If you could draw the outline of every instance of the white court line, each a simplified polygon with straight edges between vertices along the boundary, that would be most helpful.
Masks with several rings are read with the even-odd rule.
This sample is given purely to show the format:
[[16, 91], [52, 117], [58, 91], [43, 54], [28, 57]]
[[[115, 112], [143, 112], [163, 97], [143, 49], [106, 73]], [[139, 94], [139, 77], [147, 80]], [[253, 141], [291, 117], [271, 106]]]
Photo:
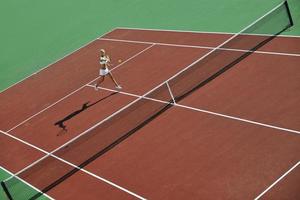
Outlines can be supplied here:
[[300, 131], [294, 130], [292, 129], [284, 128], [272, 125], [258, 122], [251, 120], [249, 120], [237, 117], [232, 116], [219, 113], [206, 110], [197, 108], [195, 108], [188, 106], [184, 105], [180, 105], [176, 104], [177, 105], [180, 107], [181, 107], [197, 111], [222, 117], [230, 119], [235, 120], [252, 124], [269, 128], [276, 129], [282, 131], [298, 134], [300, 135]]
[[[300, 54], [291, 53], [275, 52], [263, 51], [255, 50], [257, 51], [249, 50], [238, 49], [226, 48], [218, 48], [221, 50], [231, 51], [244, 52], [250, 52], [256, 54], [263, 54], [274, 55], [289, 56], [300, 57]], [[155, 42], [155, 44], [163, 46], [183, 47], [189, 48], [208, 49], [214, 49], [214, 47], [205, 46], [195, 45], [174, 44], [169, 43], [165, 43]], [[115, 41], [120, 42], [142, 44], [153, 44], [153, 42], [147, 41], [143, 41], [129, 40], [123, 39], [105, 38], [98, 38], [98, 40]]]
[[[71, 166], [83, 172], [92, 176], [93, 177], [121, 190], [129, 194], [138, 198], [138, 199], [145, 200], [145, 198], [140, 196], [133, 192], [128, 190], [123, 187], [112, 182], [107, 179], [104, 178], [90, 172], [71, 163], [57, 156], [53, 155], [56, 151], [60, 149], [61, 148], [57, 148], [56, 150], [49, 152], [21, 139], [6, 132], [0, 130], [0, 134], [1, 133], [7, 136], [24, 144], [41, 152], [45, 154], [44, 156], [32, 163], [7, 179], [5, 180], [7, 180], [13, 177], [16, 177], [21, 173], [25, 171], [37, 163], [45, 159], [50, 156], [59, 160], [66, 164]], [[64, 147], [66, 145], [64, 145], [60, 147]]]
[[74, 53], [87, 46], [98, 39], [100, 37], [102, 37], [114, 31], [115, 30], [117, 29], [115, 28], [108, 32], [103, 34], [104, 35], [98, 36], [96, 38], [80, 47], [69, 53], [55, 61], [43, 67], [37, 71], [29, 75], [17, 82], [4, 89], [1, 91], [0, 92], [1, 93], [2, 93], [10, 88], [14, 86], [35, 75], [46, 69], [56, 63], [73, 54]]
[[[230, 119], [243, 122], [252, 124], [269, 128], [287, 132], [292, 133], [299, 134], [300, 136], [300, 131], [295, 130], [276, 126], [264, 123], [256, 122], [258, 121], [249, 120], [220, 113], [207, 110], [193, 107], [176, 103], [176, 104], [165, 101], [147, 97], [145, 97], [135, 94], [130, 93], [102, 87], [97, 87], [99, 88], [107, 91], [116, 92], [126, 95], [138, 98], [141, 98], [158, 102], [166, 104], [171, 104], [174, 106], [175, 106], [191, 110], [195, 111], [212, 115]], [[87, 87], [95, 87], [92, 85], [88, 84]]]
[[[118, 90], [106, 88], [99, 86], [96, 88], [105, 90], [107, 91], [114, 92], [125, 95], [138, 98], [141, 98], [154, 101], [162, 103], [164, 103], [168, 104], [170, 102], [168, 102], [161, 100], [148, 97], [142, 97], [142, 96], [130, 93]], [[88, 85], [85, 86], [88, 87], [94, 88], [96, 86], [92, 85], [88, 84]]]
[[[24, 180], [23, 180], [18, 177], [16, 178], [18, 179], [26, 185], [27, 185], [35, 190], [39, 193], [40, 193], [44, 196], [51, 200], [56, 200], [53, 198], [49, 195], [45, 193], [44, 193], [38, 189], [34, 186], [30, 184]], [[9, 171], [8, 170], [1, 166], [0, 165], [0, 169], [1, 169], [12, 176], [14, 176], [14, 174]]]
[[[100, 77], [97, 77], [91, 81], [70, 93], [52, 104], [45, 108], [33, 115], [29, 117], [15, 126], [5, 132], [10, 132], [28, 121], [36, 116], [40, 114], [57, 104], [64, 100], [70, 96], [84, 88], [87, 85], [97, 80]], [[154, 46], [156, 44], [151, 44], [151, 45], [147, 47], [141, 51], [132, 56], [123, 62], [119, 64], [110, 70], [112, 71], [120, 67], [126, 63], [130, 61], [146, 51]]]
[[291, 168], [280, 177], [272, 184], [265, 190], [254, 199], [254, 200], [258, 200], [259, 199], [266, 193], [271, 189], [279, 182], [284, 178], [293, 170], [298, 166], [300, 165], [300, 161], [297, 163]]
[[[212, 34], [217, 34], [222, 35], [220, 34], [229, 35], [233, 35], [237, 33], [231, 32], [213, 31], [199, 31], [187, 30], [183, 30], [175, 29], [177, 30], [168, 29], [164, 29], [146, 28], [141, 28], [123, 27], [116, 27], [115, 30], [121, 29], [130, 30], [136, 30], [147, 31], [151, 31], [160, 32], [158, 31], [165, 32], [185, 32], [189, 33]], [[298, 35], [278, 35], [278, 37], [289, 38], [300, 38], [300, 36]], [[250, 34], [245, 33], [244, 35], [250, 35], [267, 36], [271, 36], [271, 34]]]

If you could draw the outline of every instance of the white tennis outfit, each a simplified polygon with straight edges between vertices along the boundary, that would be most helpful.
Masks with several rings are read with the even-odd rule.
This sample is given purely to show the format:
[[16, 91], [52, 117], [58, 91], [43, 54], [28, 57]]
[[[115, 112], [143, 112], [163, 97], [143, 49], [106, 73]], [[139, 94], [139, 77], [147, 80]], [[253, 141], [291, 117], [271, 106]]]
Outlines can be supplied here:
[[110, 60], [108, 56], [101, 56], [100, 59], [99, 63], [102, 65], [106, 65], [105, 66], [105, 68], [102, 68], [101, 66], [99, 73], [100, 76], [104, 76], [108, 74], [110, 72], [108, 68], [106, 66], [108, 64], [109, 60]]
[[109, 69], [108, 68], [102, 69], [104, 68], [101, 68], [99, 74], [100, 76], [104, 76], [108, 74], [109, 73]]

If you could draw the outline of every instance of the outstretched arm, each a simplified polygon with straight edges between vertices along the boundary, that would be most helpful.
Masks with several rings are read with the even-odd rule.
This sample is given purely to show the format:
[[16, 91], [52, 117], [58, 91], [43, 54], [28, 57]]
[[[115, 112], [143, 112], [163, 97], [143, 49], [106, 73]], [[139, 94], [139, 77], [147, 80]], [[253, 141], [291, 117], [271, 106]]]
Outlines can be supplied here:
[[109, 56], [107, 54], [107, 65], [110, 67], [114, 65], [112, 64]]

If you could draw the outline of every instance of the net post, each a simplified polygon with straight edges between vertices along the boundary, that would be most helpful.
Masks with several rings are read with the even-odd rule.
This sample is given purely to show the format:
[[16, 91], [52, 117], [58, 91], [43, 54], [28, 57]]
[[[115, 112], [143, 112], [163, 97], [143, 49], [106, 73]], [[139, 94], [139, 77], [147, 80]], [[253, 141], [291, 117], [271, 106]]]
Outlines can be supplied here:
[[1, 181], [1, 185], [4, 191], [4, 192], [9, 200], [13, 200], [12, 196], [11, 195], [8, 190], [8, 189], [3, 181]]
[[291, 13], [289, 8], [288, 1], [286, 0], [284, 2], [285, 8], [286, 6], [288, 16], [290, 21], [290, 26], [293, 26], [294, 24]]
[[176, 104], [176, 102], [172, 92], [169, 84], [167, 80], [166, 83], [166, 84], [170, 95], [174, 104]]

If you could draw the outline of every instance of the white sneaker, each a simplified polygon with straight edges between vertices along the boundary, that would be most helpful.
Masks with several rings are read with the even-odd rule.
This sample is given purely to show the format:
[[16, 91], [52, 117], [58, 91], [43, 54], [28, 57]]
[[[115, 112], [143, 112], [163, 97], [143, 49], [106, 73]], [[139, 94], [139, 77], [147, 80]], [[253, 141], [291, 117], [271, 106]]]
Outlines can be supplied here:
[[119, 85], [118, 84], [115, 88], [119, 90], [121, 90], [123, 88]]

